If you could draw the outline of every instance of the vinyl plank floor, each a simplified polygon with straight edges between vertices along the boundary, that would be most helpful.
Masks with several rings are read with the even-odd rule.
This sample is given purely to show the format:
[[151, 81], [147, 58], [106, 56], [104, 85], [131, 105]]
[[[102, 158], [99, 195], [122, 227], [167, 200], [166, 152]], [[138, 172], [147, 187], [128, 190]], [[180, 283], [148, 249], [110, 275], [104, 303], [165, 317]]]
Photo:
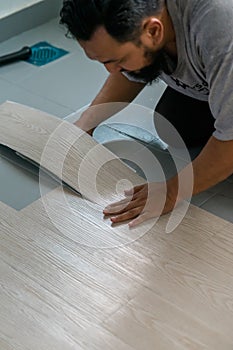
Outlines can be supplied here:
[[[128, 305], [122, 308], [108, 320], [104, 323], [106, 328], [135, 349], [140, 350], [145, 348], [150, 349], [184, 349], [196, 350], [197, 349], [232, 349], [232, 342], [223, 335], [211, 329], [208, 323], [201, 322], [187, 312], [164, 300], [163, 298], [148, 290], [143, 290]], [[192, 327], [193, 332], [190, 337], [189, 327]]]
[[[74, 190], [81, 190], [83, 197], [72, 190], [60, 186], [48, 193], [42, 193], [41, 198], [19, 212], [0, 202], [0, 273], [1, 277], [0, 292], [0, 348], [21, 350], [36, 349], [71, 349], [98, 350], [103, 348], [124, 350], [161, 349], [186, 349], [231, 350], [233, 345], [232, 327], [233, 321], [233, 250], [232, 224], [191, 205], [183, 220], [169, 235], [166, 231], [171, 215], [165, 215], [157, 221], [152, 220], [131, 231], [127, 224], [114, 226], [102, 213], [104, 204], [122, 196], [116, 189], [123, 178], [134, 184], [142, 180], [115, 156], [77, 128], [52, 116], [17, 104], [7, 103], [0, 107], [0, 129], [2, 142], [24, 154], [65, 180]], [[77, 175], [83, 171], [82, 186], [77, 181]], [[180, 210], [173, 212], [180, 218]], [[93, 193], [93, 182], [97, 189]]]

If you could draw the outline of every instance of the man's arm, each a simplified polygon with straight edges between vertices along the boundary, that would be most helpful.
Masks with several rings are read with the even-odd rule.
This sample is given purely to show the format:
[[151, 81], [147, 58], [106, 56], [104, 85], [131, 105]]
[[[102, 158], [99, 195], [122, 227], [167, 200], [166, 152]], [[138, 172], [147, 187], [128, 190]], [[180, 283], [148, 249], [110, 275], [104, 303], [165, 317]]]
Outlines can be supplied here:
[[[221, 141], [212, 136], [197, 158], [189, 165], [180, 172], [180, 178], [181, 180], [179, 186], [181, 186], [181, 200], [187, 198], [188, 190], [188, 181], [186, 181], [188, 172], [190, 170], [189, 167], [193, 167], [193, 177], [194, 181], [192, 194], [195, 195], [217, 184], [225, 179], [233, 173], [233, 140], [227, 141]], [[177, 183], [178, 179], [177, 176], [167, 181], [168, 189], [177, 188]]]
[[[104, 211], [104, 215], [111, 215], [111, 220], [115, 223], [130, 220], [129, 226], [133, 227], [141, 223], [148, 219], [170, 212], [176, 204], [190, 197], [190, 194], [195, 195], [211, 187], [225, 179], [233, 173], [233, 140], [229, 141], [221, 141], [212, 136], [198, 157], [191, 163], [179, 172], [179, 176], [176, 175], [165, 183], [151, 183], [135, 187], [126, 192], [126, 198], [120, 202], [109, 205]], [[190, 171], [193, 171], [193, 190], [190, 186]], [[179, 198], [176, 197], [179, 192]]]
[[84, 111], [80, 118], [75, 124], [76, 125], [85, 131], [87, 131], [91, 134], [96, 126], [109, 117], [122, 109], [136, 97], [145, 86], [145, 84], [134, 82], [127, 79], [122, 73], [118, 72], [119, 73], [110, 74], [104, 85], [96, 97], [93, 101], [88, 109]]

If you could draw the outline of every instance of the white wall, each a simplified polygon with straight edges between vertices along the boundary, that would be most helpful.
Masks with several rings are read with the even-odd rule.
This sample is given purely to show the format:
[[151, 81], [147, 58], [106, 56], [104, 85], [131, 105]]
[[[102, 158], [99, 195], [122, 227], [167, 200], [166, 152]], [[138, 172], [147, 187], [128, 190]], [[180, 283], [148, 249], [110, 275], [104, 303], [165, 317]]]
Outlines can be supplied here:
[[19, 11], [30, 6], [44, 0], [8, 0], [6, 1], [2, 1], [0, 7], [0, 19], [1, 19]]
[[0, 0], [0, 42], [6, 40], [11, 37], [25, 31], [40, 25], [50, 20], [50, 19], [58, 16], [62, 5], [62, 0]]

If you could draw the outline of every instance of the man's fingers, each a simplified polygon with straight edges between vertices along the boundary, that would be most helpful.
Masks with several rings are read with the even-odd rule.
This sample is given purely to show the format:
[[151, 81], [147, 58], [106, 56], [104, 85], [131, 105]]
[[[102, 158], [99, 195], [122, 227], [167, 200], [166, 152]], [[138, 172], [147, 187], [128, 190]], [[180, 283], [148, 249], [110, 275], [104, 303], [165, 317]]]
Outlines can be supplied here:
[[132, 227], [137, 225], [141, 222], [145, 221], [148, 217], [148, 215], [142, 213], [146, 204], [147, 200], [148, 192], [148, 184], [140, 185], [133, 188], [125, 191], [126, 198], [118, 202], [108, 205], [103, 211], [104, 215], [108, 215], [113, 216], [110, 218], [113, 223], [120, 223], [124, 221], [135, 219], [136, 220], [131, 221], [130, 226]]
[[125, 190], [124, 192], [126, 196], [133, 196], [143, 189], [146, 185], [144, 184], [145, 185], [140, 185], [135, 187], [128, 190]]
[[129, 223], [129, 227], [131, 228], [135, 227], [140, 224], [151, 218], [151, 216], [146, 212], [144, 213], [143, 213], [137, 217]]
[[[122, 200], [109, 205], [104, 209], [103, 213], [108, 216], [110, 216], [110, 220], [114, 223], [120, 223], [124, 221], [129, 221], [129, 227], [134, 227], [153, 217], [157, 217], [168, 211], [164, 206], [166, 198], [166, 189], [164, 183], [147, 183], [149, 184], [140, 185], [126, 191], [125, 192], [126, 197]], [[169, 211], [170, 205], [168, 209]]]
[[119, 211], [124, 209], [128, 206], [131, 201], [130, 199], [124, 199], [120, 201], [109, 205], [104, 209], [103, 213], [107, 215], [118, 212]]
[[125, 221], [130, 220], [136, 217], [140, 214], [143, 209], [142, 207], [139, 207], [131, 209], [126, 212], [116, 216], [110, 218], [113, 223], [119, 223]]
[[111, 204], [105, 207], [103, 211], [104, 214], [107, 215], [114, 213], [119, 213], [132, 208], [132, 207], [139, 206], [137, 205], [140, 200], [141, 205], [146, 201], [147, 197], [146, 195], [145, 198], [141, 198], [141, 194], [140, 191], [142, 188], [142, 186], [139, 186], [138, 187], [133, 195], [127, 195], [127, 197], [122, 200]]
[[111, 206], [111, 205], [104, 209], [103, 213], [106, 215], [116, 214], [121, 214], [127, 211], [129, 211], [133, 208], [141, 207], [145, 207], [141, 204], [137, 203], [137, 201], [126, 201], [119, 204], [120, 203], [115, 203], [115, 204]]

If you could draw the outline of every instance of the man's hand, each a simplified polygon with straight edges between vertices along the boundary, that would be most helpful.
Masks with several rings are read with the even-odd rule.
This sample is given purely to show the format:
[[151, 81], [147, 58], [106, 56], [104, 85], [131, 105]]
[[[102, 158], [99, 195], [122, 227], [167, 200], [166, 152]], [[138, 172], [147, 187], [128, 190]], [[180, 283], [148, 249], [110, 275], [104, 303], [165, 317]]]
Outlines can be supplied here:
[[176, 202], [176, 197], [177, 191], [168, 191], [166, 182], [161, 182], [159, 183], [148, 183], [143, 185], [137, 186], [132, 189], [125, 191], [126, 198], [118, 202], [111, 204], [104, 209], [103, 213], [107, 216], [111, 215], [111, 221], [114, 223], [120, 223], [124, 221], [130, 220], [129, 225], [130, 227], [134, 227], [151, 218], [156, 217], [169, 212], [173, 209]]
[[[156, 217], [169, 212], [181, 201], [201, 192], [222, 181], [233, 173], [233, 140], [227, 141], [220, 141], [212, 136], [200, 154], [193, 162], [189, 164], [177, 175], [163, 183], [150, 183], [136, 187], [128, 191], [125, 191], [126, 198], [119, 202], [107, 206], [104, 210], [104, 215], [111, 215], [111, 221], [114, 223], [119, 223], [127, 220], [131, 220], [128, 226], [132, 227], [137, 225], [152, 217]], [[179, 197], [177, 201], [177, 196]]]

